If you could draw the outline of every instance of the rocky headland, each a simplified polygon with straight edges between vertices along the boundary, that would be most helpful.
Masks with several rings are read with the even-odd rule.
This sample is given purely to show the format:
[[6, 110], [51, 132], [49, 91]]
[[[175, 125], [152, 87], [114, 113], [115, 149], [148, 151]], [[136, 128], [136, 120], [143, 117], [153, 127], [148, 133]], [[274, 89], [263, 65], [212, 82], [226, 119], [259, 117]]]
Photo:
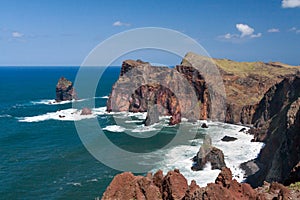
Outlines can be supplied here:
[[[120, 77], [113, 87], [107, 103], [107, 111], [114, 111], [149, 112], [145, 121], [146, 125], [157, 123], [159, 115], [171, 115], [170, 124], [180, 123], [183, 117], [191, 121], [202, 119], [211, 119], [229, 123], [249, 125], [253, 127], [248, 132], [254, 136], [252, 142], [260, 141], [266, 143], [257, 158], [241, 165], [248, 176], [245, 184], [232, 179], [231, 171], [222, 165], [218, 167], [223, 169], [215, 182], [201, 188], [193, 181], [189, 187], [184, 177], [176, 170], [169, 172], [165, 177], [160, 170], [153, 176], [149, 174], [145, 177], [135, 176], [129, 173], [117, 175], [103, 195], [103, 199], [231, 199], [300, 199], [299, 191], [291, 190], [280, 184], [288, 185], [300, 181], [300, 68], [276, 62], [265, 63], [261, 62], [236, 62], [225, 59], [209, 59], [189, 52], [180, 64], [173, 69], [162, 67], [155, 67], [147, 63], [140, 61], [127, 60], [123, 62]], [[212, 152], [211, 158], [222, 158], [222, 153], [216, 153], [214, 147], [206, 148], [202, 147], [193, 159], [196, 164], [196, 170], [201, 169], [201, 164], [205, 164], [208, 155]], [[224, 86], [224, 90], [212, 90], [210, 80], [214, 79], [214, 75], [220, 75]], [[217, 67], [219, 74], [212, 74], [201, 71], [198, 64], [210, 67], [209, 60]], [[224, 109], [224, 113], [213, 111], [217, 106], [220, 110]], [[235, 138], [224, 138], [229, 141]]]
[[[191, 121], [202, 119], [212, 119], [229, 123], [250, 125], [254, 114], [260, 101], [269, 88], [278, 83], [288, 76], [297, 73], [298, 68], [277, 62], [266, 63], [260, 62], [236, 62], [225, 59], [210, 59], [190, 52], [186, 54], [181, 63], [173, 69], [165, 67], [156, 67], [140, 60], [125, 60], [122, 65], [120, 76], [118, 80], [113, 86], [112, 91], [107, 102], [107, 111], [118, 111], [145, 112], [152, 109], [153, 106], [157, 106], [159, 115], [171, 115], [170, 124], [176, 124], [181, 122], [181, 118], [184, 117]], [[211, 85], [222, 81], [224, 85], [224, 90], [222, 90], [222, 85], [218, 86]], [[219, 76], [221, 80], [212, 80]], [[217, 72], [209, 70], [216, 68]]]

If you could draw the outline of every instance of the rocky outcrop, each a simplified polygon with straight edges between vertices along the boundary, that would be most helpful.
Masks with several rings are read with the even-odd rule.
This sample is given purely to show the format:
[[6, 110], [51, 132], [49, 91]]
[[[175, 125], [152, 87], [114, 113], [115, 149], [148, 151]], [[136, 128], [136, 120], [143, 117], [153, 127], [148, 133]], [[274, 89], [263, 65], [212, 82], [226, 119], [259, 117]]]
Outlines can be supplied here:
[[222, 167], [226, 167], [225, 161], [224, 160], [224, 156], [223, 152], [219, 149], [215, 147], [211, 147], [207, 149], [203, 150], [205, 149], [201, 147], [199, 151], [195, 157], [193, 159], [194, 163], [191, 169], [195, 171], [202, 170], [203, 170], [205, 166], [208, 162], [211, 164], [211, 168], [212, 170], [217, 169], [221, 169]]
[[167, 176], [163, 176], [162, 171], [158, 171], [155, 175], [149, 174], [145, 177], [139, 176], [135, 176], [129, 172], [125, 172], [116, 176], [110, 184], [103, 195], [102, 200], [109, 200], [113, 199], [118, 200], [123, 200], [138, 199], [136, 200], [149, 199], [154, 200], [169, 199], [180, 200], [184, 197], [188, 187], [187, 181], [184, 176], [180, 174], [178, 170], [168, 172]]
[[176, 170], [172, 171], [169, 171], [165, 177], [164, 178], [162, 184], [162, 191], [163, 191], [162, 195], [163, 199], [174, 199], [174, 200], [178, 199], [178, 200], [183, 198], [188, 188], [188, 184], [186, 179], [185, 178], [179, 171], [180, 170]]
[[138, 176], [134, 176], [132, 173], [128, 172], [124, 172], [124, 173], [117, 175], [113, 180], [106, 190], [102, 198], [104, 200], [112, 200], [110, 199], [119, 200], [126, 200], [135, 199], [139, 200], [142, 199], [146, 199], [161, 200], [162, 196], [160, 191], [158, 187], [154, 183], [152, 179], [152, 175], [146, 176], [147, 177]]
[[184, 176], [177, 170], [169, 171], [165, 177], [160, 170], [153, 177], [150, 173], [145, 177], [139, 176], [135, 176], [131, 173], [125, 172], [116, 176], [107, 188], [102, 198], [104, 200], [116, 199], [117, 200], [124, 200], [135, 199], [140, 200], [149, 199], [154, 200], [158, 199], [169, 200], [197, 200], [213, 199], [217, 200], [221, 199], [238, 200], [247, 200], [251, 199], [255, 200], [282, 199], [300, 199], [300, 191], [291, 190], [284, 186], [278, 183], [271, 183], [273, 184], [265, 183], [261, 188], [253, 189], [248, 183], [239, 183], [235, 180], [232, 179], [232, 174], [230, 168], [222, 168], [221, 172], [216, 179], [214, 183], [210, 183], [205, 187], [199, 187], [194, 180], [189, 186]]
[[[249, 131], [254, 134], [254, 141], [262, 141], [266, 143], [264, 147], [261, 151], [258, 157], [252, 164], [258, 169], [248, 176], [247, 180], [251, 185], [256, 186], [262, 185], [264, 181], [272, 182], [275, 181], [288, 184], [292, 181], [300, 181], [299, 176], [297, 176], [298, 167], [297, 166], [300, 160], [300, 110], [300, 77], [296, 75], [284, 79], [284, 80], [270, 88], [263, 98], [260, 102], [254, 114], [253, 121], [255, 127]], [[291, 179], [292, 176], [297, 178]]]
[[170, 124], [176, 124], [181, 122], [181, 118], [184, 117], [190, 121], [194, 121], [198, 119], [210, 119], [234, 123], [251, 124], [252, 119], [259, 102], [271, 86], [279, 82], [289, 74], [295, 74], [298, 69], [281, 63], [243, 62], [236, 62], [224, 59], [212, 59], [191, 53], [187, 53], [180, 64], [173, 69], [164, 67], [155, 67], [147, 63], [140, 60], [127, 60], [123, 62], [119, 78], [113, 87], [107, 103], [107, 112], [116, 111], [147, 112], [149, 107], [148, 104], [160, 106], [159, 115], [171, 115]]
[[144, 123], [146, 127], [147, 126], [157, 123], [158, 121], [159, 123], [159, 113], [157, 107], [158, 106], [153, 105], [149, 105], [147, 111], [147, 115]]
[[208, 136], [205, 137], [203, 144], [200, 148], [198, 153], [197, 154], [193, 159], [193, 166], [190, 168], [195, 171], [202, 170], [203, 170], [205, 166], [208, 162], [211, 164], [211, 168], [212, 170], [217, 169], [221, 169], [226, 166], [224, 159], [224, 155], [222, 151], [219, 149], [215, 147], [211, 146], [211, 138]]
[[58, 82], [56, 86], [56, 96], [55, 101], [57, 102], [71, 100], [77, 99], [77, 95], [73, 86], [73, 83], [67, 79], [63, 77], [61, 77]]

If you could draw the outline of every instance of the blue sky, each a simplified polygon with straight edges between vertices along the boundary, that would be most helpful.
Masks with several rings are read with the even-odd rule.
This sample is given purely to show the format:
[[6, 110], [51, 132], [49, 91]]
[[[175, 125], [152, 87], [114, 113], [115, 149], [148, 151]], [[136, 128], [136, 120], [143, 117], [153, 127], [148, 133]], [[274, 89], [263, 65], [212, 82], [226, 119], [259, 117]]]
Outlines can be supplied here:
[[[89, 1], [78, 0], [74, 1], [62, 0], [30, 0], [26, 1], [20, 0], [0, 0], [0, 66], [14, 66], [18, 65], [35, 66], [79, 66], [91, 50], [98, 44], [114, 34], [134, 28], [147, 27], [160, 27], [173, 29], [184, 33], [198, 41], [208, 52], [214, 58], [226, 58], [239, 61], [279, 61], [294, 65], [300, 65], [300, 0], [213, 0], [209, 1], [193, 0], [181, 1], [177, 0], [169, 1], [124, 0], [120, 1], [107, 0]], [[178, 64], [178, 61], [171, 56], [162, 56], [160, 61], [169, 64]]]

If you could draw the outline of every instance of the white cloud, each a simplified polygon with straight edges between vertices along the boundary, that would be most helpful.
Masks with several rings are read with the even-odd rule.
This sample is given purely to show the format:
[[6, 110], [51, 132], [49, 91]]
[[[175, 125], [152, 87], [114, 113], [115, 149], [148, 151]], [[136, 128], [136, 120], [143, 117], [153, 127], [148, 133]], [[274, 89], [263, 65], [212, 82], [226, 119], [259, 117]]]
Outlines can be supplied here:
[[25, 34], [15, 31], [11, 33], [12, 37], [15, 38], [22, 38], [24, 35]]
[[285, 8], [293, 8], [300, 7], [300, 0], [282, 0], [282, 7]]
[[117, 21], [113, 23], [113, 26], [130, 26], [130, 24], [129, 23], [125, 23], [120, 21]]
[[257, 33], [259, 34], [253, 34], [249, 36], [252, 38], [258, 38], [262, 36], [262, 33]]
[[254, 34], [255, 30], [253, 28], [246, 24], [236, 24], [236, 27], [240, 34], [234, 34], [228, 33], [219, 37], [228, 40], [233, 39], [235, 40], [243, 38], [258, 38], [262, 36], [262, 33], [260, 33]]
[[237, 30], [241, 32], [241, 37], [250, 36], [253, 34], [254, 31], [255, 30], [246, 24], [236, 24], [236, 28], [239, 29]]
[[224, 38], [226, 39], [230, 39], [234, 36], [232, 34], [228, 33], [224, 35]]
[[297, 27], [293, 27], [288, 30], [290, 32], [294, 32], [298, 34], [300, 33], [300, 29], [295, 28]]
[[280, 32], [280, 30], [276, 28], [272, 28], [268, 30], [269, 33], [273, 33]]

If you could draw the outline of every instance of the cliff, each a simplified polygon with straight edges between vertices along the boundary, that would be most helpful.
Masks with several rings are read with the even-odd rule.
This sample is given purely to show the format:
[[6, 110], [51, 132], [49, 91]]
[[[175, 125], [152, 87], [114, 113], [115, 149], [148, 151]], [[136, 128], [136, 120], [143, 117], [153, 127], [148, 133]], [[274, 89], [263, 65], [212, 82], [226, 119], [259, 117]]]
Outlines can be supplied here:
[[[300, 155], [300, 75], [293, 75], [295, 76], [286, 77], [284, 80], [270, 88], [258, 105], [253, 118], [254, 128], [249, 131], [254, 134], [254, 141], [262, 141], [266, 143], [264, 147], [261, 151], [257, 159], [244, 164], [244, 168], [245, 168], [251, 171], [247, 181], [252, 185], [255, 186], [261, 185], [265, 180], [269, 182], [274, 181], [289, 184], [300, 180], [300, 171], [299, 167]], [[256, 170], [252, 171], [254, 165]]]
[[[270, 87], [284, 79], [287, 75], [294, 74], [299, 70], [297, 68], [280, 63], [246, 62], [236, 62], [224, 59], [212, 59], [191, 53], [187, 53], [180, 64], [173, 69], [165, 67], [156, 67], [141, 61], [127, 60], [123, 62], [119, 79], [114, 85], [107, 103], [107, 111], [120, 111], [145, 112], [154, 105], [158, 107], [159, 115], [171, 115], [170, 125], [180, 123], [182, 116], [192, 121], [199, 119], [210, 119], [223, 121], [236, 124], [240, 123], [245, 124], [252, 124], [252, 118], [260, 100]], [[222, 90], [222, 82], [224, 85], [224, 90]], [[221, 113], [223, 108], [226, 113]]]
[[290, 190], [282, 185], [277, 183], [270, 184], [266, 183], [262, 188], [253, 189], [248, 183], [239, 183], [235, 180], [232, 179], [232, 174], [229, 168], [223, 168], [221, 172], [216, 179], [214, 183], [210, 183], [205, 187], [199, 187], [194, 180], [188, 185], [187, 181], [183, 175], [178, 170], [170, 171], [164, 177], [162, 171], [158, 171], [153, 176], [150, 172], [146, 177], [140, 176], [135, 176], [129, 172], [125, 172], [116, 176], [115, 177], [107, 188], [102, 198], [104, 200], [108, 200], [112, 199], [119, 200], [124, 200], [135, 199], [140, 200], [144, 199], [159, 200], [195, 200], [213, 199], [217, 200], [221, 199], [240, 200], [247, 200], [251, 199], [255, 200], [280, 199], [300, 199], [300, 191]]
[[196, 114], [192, 112], [197, 105], [192, 99], [195, 99], [195, 93], [193, 89], [184, 77], [183, 77], [175, 70], [165, 67], [158, 67], [152, 66], [148, 63], [140, 61], [127, 60], [123, 62], [119, 79], [113, 86], [112, 91], [107, 102], [107, 111], [119, 111], [142, 112], [148, 111], [150, 107], [156, 106], [157, 112], [161, 115], [171, 115], [170, 124], [176, 124], [181, 122], [181, 117], [184, 117], [198, 119], [199, 117], [195, 116]]

